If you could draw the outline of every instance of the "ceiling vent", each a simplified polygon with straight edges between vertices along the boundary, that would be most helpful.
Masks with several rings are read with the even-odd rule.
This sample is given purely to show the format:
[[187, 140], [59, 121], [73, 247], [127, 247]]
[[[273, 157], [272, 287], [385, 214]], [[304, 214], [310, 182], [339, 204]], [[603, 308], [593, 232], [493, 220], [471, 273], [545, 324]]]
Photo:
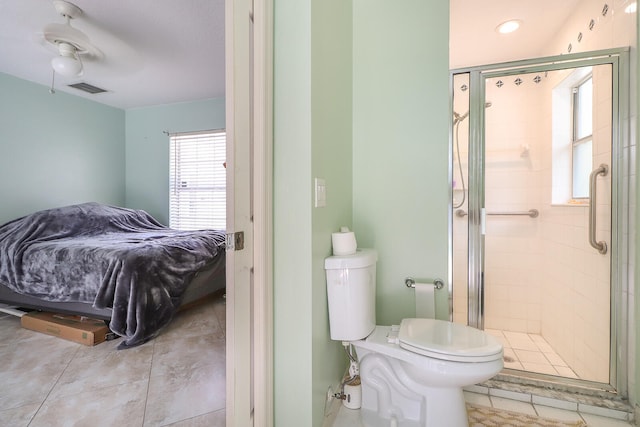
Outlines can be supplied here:
[[67, 86], [84, 91], [88, 93], [95, 94], [99, 93], [108, 92], [107, 91], [101, 88], [91, 85], [87, 83], [79, 83], [75, 84], [72, 84]]

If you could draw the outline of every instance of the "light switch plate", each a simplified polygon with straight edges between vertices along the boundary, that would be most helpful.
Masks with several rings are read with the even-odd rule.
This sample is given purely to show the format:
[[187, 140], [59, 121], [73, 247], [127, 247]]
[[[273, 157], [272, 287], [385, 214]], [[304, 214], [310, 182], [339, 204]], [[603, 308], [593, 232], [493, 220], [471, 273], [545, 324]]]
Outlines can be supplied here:
[[326, 189], [325, 180], [320, 178], [315, 178], [315, 198], [314, 207], [326, 207]]

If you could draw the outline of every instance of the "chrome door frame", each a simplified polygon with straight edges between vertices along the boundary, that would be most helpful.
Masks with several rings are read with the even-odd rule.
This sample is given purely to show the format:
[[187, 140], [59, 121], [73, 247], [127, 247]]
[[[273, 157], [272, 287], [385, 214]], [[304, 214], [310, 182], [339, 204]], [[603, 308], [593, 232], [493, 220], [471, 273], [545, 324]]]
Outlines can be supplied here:
[[[629, 87], [629, 48], [618, 48], [509, 62], [452, 70], [450, 74], [450, 108], [453, 104], [453, 77], [458, 74], [469, 74], [469, 144], [468, 197], [468, 324], [484, 330], [484, 239], [481, 216], [485, 203], [484, 181], [485, 177], [485, 128], [484, 123], [485, 87], [486, 79], [521, 74], [607, 64], [612, 65], [612, 112], [611, 207], [611, 252], [610, 385], [583, 381], [592, 385], [597, 384], [603, 388], [612, 389], [622, 396], [628, 396], [628, 374], [629, 352], [635, 350], [628, 345], [629, 277], [629, 245], [633, 243], [623, 230], [630, 230], [631, 217], [624, 207], [629, 201], [629, 186], [623, 181], [636, 171], [630, 171], [629, 136]], [[453, 283], [452, 261], [453, 253], [453, 190], [451, 196], [449, 215], [449, 283]], [[452, 189], [453, 175], [453, 125], [450, 130], [450, 153], [449, 184]]]

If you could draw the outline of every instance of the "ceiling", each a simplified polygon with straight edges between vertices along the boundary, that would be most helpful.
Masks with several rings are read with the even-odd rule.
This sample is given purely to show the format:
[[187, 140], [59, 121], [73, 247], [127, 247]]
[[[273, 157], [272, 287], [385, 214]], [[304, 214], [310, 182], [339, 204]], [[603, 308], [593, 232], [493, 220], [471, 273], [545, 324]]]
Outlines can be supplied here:
[[[224, 96], [224, 0], [111, 0], [107, 1], [71, 0], [85, 12], [71, 22], [72, 26], [84, 32], [104, 55], [101, 60], [83, 60], [84, 74], [79, 78], [68, 78], [55, 74], [55, 90], [89, 98], [100, 103], [124, 109], [206, 99]], [[533, 56], [554, 36], [573, 9], [589, 0], [450, 0], [451, 17], [450, 34], [450, 68], [499, 62]], [[50, 23], [65, 23], [64, 18], [57, 13], [50, 0], [0, 0], [0, 71], [14, 76], [50, 87], [52, 83], [51, 59], [58, 54], [42, 37], [43, 27]], [[510, 36], [499, 35], [494, 28], [501, 22], [515, 17], [524, 21], [522, 28]], [[90, 95], [66, 85], [83, 82], [106, 89], [106, 93]]]
[[[84, 11], [82, 16], [72, 20], [71, 25], [85, 33], [93, 45], [101, 51], [103, 58], [99, 60], [83, 59], [84, 73], [80, 78], [68, 78], [55, 73], [55, 90], [89, 98], [100, 103], [124, 109], [206, 99], [224, 96], [224, 0], [189, 0], [181, 1], [159, 0], [70, 0]], [[65, 19], [57, 13], [51, 1], [35, 0], [0, 0], [0, 72], [50, 87], [52, 82], [51, 60], [58, 52], [44, 41], [42, 34], [44, 26], [50, 23], [65, 24]], [[92, 95], [66, 86], [77, 82], [85, 82], [108, 91]]]
[[[538, 56], [560, 30], [562, 25], [569, 17], [571, 13], [583, 4], [593, 4], [592, 0], [477, 0], [450, 0], [450, 68], [453, 69], [476, 65], [498, 63]], [[519, 30], [508, 35], [500, 34], [494, 30], [499, 24], [512, 19], [522, 20], [522, 24]]]

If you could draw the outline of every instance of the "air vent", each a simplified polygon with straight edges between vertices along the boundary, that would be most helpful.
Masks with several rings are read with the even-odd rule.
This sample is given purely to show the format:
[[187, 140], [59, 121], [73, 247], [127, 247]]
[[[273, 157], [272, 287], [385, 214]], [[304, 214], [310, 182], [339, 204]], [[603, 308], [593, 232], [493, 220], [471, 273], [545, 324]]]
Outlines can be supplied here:
[[95, 94], [99, 93], [108, 92], [105, 90], [89, 84], [87, 83], [78, 83], [76, 84], [72, 84], [67, 86], [84, 91], [88, 93]]

